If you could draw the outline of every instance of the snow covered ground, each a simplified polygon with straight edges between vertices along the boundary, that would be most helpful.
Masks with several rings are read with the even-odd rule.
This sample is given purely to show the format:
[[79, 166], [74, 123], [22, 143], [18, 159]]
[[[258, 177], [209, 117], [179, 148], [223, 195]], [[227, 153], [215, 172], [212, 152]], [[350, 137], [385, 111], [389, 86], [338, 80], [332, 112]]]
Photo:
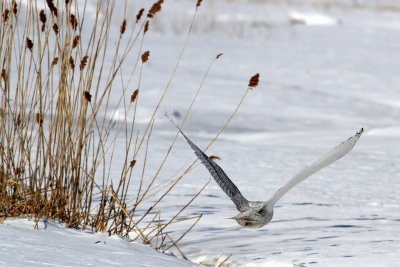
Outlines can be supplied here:
[[[190, 138], [201, 147], [205, 147], [218, 131], [238, 102], [246, 87], [249, 77], [259, 71], [261, 78], [260, 85], [249, 94], [235, 119], [208, 152], [221, 157], [220, 164], [246, 197], [252, 200], [265, 200], [299, 170], [363, 127], [366, 131], [353, 151], [343, 159], [311, 177], [288, 193], [278, 204], [272, 222], [261, 229], [245, 229], [238, 226], [235, 221], [226, 219], [236, 214], [234, 206], [213, 181], [183, 216], [204, 214], [199, 223], [180, 243], [180, 248], [192, 261], [212, 264], [231, 256], [227, 263], [231, 266], [396, 266], [400, 257], [400, 172], [400, 89], [400, 46], [400, 13], [379, 10], [342, 8], [318, 9], [307, 4], [290, 6], [272, 4], [267, 1], [204, 1], [199, 11], [194, 31], [175, 78], [157, 117], [150, 145], [147, 177], [151, 177], [168, 149], [175, 130], [163, 116], [165, 109], [184, 113], [210, 62], [219, 53], [225, 53], [216, 63], [208, 77], [184, 129]], [[65, 265], [75, 265], [73, 254], [85, 261], [96, 261], [100, 265], [108, 265], [114, 260], [122, 266], [134, 259], [137, 251], [142, 255], [154, 255], [156, 260], [148, 265], [158, 266], [161, 255], [155, 252], [140, 252], [144, 248], [119, 239], [81, 233], [50, 224], [47, 231], [31, 231], [24, 222], [5, 221], [11, 225], [0, 227], [1, 242], [1, 259], [12, 265], [12, 259], [5, 259], [3, 255], [16, 257], [15, 252], [8, 244], [18, 247], [33, 240], [42, 238], [45, 244], [47, 234], [56, 244], [34, 253], [28, 245], [22, 256], [35, 262], [40, 255], [57, 253], [53, 248], [67, 246], [71, 256], [64, 257]], [[159, 18], [150, 26], [152, 31], [144, 43], [144, 49], [151, 51], [150, 61], [144, 67], [139, 121], [144, 122], [149, 118], [154, 105], [168, 79], [183, 42], [193, 10], [193, 1], [166, 1]], [[210, 177], [204, 166], [199, 166], [177, 186], [159, 207], [166, 218], [186, 203]], [[161, 176], [165, 180], [196, 158], [186, 143], [180, 138]], [[341, 23], [327, 23], [322, 25], [292, 24], [288, 15], [291, 10], [303, 15], [312, 14]], [[174, 232], [179, 233], [187, 229], [184, 225], [176, 225]], [[77, 236], [82, 240], [82, 247], [73, 245]], [[59, 238], [61, 234], [72, 241], [64, 243]], [[21, 236], [21, 242], [12, 242], [13, 236]], [[164, 266], [178, 266], [182, 260]], [[93, 257], [89, 252], [100, 250]], [[116, 163], [114, 172], [120, 171]]]
[[149, 247], [135, 243], [129, 242], [117, 236], [109, 236], [99, 233], [94, 234], [75, 230], [63, 227], [53, 222], [46, 222], [40, 221], [38, 224], [38, 230], [34, 230], [35, 223], [26, 219], [9, 219], [0, 225], [0, 265], [3, 266], [167, 266], [196, 266], [190, 262], [162, 254]]

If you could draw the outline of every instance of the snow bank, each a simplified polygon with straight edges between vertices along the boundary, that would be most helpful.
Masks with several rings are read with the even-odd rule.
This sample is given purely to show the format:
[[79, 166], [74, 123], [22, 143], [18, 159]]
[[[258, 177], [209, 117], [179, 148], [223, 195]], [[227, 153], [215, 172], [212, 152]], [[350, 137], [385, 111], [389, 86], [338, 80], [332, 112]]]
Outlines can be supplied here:
[[34, 229], [35, 223], [27, 219], [9, 219], [0, 225], [0, 265], [3, 266], [117, 266], [196, 266], [193, 263], [160, 253], [149, 247], [140, 244], [129, 242], [117, 236], [110, 236], [100, 233], [90, 233], [67, 228], [52, 222], [46, 222], [40, 221], [38, 225], [38, 230]]

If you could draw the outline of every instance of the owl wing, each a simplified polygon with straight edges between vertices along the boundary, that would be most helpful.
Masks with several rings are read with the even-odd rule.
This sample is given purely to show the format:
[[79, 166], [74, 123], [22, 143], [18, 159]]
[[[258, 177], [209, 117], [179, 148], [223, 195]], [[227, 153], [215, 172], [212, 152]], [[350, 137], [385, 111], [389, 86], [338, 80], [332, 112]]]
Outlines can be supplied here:
[[244, 198], [239, 190], [226, 174], [220, 166], [211, 159], [200, 149], [186, 136], [178, 125], [166, 114], [166, 117], [174, 124], [190, 146], [194, 151], [196, 155], [207, 169], [211, 175], [221, 188], [230, 198], [234, 203], [238, 211], [246, 211], [249, 207], [248, 200]]

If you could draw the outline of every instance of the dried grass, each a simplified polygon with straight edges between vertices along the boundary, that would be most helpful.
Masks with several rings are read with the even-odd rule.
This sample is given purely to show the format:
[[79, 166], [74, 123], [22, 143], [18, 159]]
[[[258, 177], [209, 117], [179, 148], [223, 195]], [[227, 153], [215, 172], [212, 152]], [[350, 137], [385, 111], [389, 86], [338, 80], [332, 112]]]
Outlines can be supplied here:
[[[0, 5], [3, 22], [0, 26], [0, 62], [1, 66], [0, 99], [0, 222], [10, 217], [30, 217], [36, 220], [43, 218], [58, 220], [70, 227], [100, 231], [126, 236], [130, 233], [136, 233], [136, 239], [162, 250], [176, 245], [196, 224], [202, 215], [181, 219], [182, 214], [206, 186], [200, 188], [197, 194], [171, 216], [165, 216], [157, 207], [186, 174], [192, 170], [193, 164], [186, 169], [165, 186], [158, 187], [158, 179], [178, 135], [176, 135], [154, 175], [150, 180], [144, 175], [147, 167], [148, 154], [155, 116], [170, 86], [187, 45], [195, 17], [195, 12], [185, 42], [169, 79], [149, 121], [141, 135], [137, 134], [135, 119], [140, 96], [143, 65], [148, 61], [150, 53], [141, 49], [149, 23], [148, 19], [142, 22], [140, 27], [126, 27], [126, 18], [123, 19], [119, 34], [128, 38], [118, 38], [111, 59], [109, 58], [111, 23], [114, 1], [105, 0], [108, 16], [100, 16], [100, 4], [93, 25], [85, 25], [85, 32], [82, 31], [85, 15], [77, 1], [65, 1], [65, 5], [59, 7], [51, 0], [45, 1], [52, 15], [47, 17], [44, 10], [38, 10], [36, 5], [27, 5], [27, 17], [21, 18], [15, 0], [7, 0]], [[118, 104], [126, 114], [133, 109], [133, 123], [126, 119], [117, 127], [107, 116], [110, 112], [111, 91], [115, 86], [117, 77], [122, 77], [122, 67], [131, 63], [126, 60], [138, 41], [140, 46], [131, 76], [135, 74], [136, 66], [140, 66], [136, 88], [130, 96], [132, 84], [122, 82], [122, 92]], [[124, 137], [125, 151], [117, 151], [122, 164], [119, 177], [112, 176], [108, 170], [112, 168], [117, 138]], [[187, 220], [193, 220], [193, 224], [180, 236], [176, 238], [168, 234], [169, 226]], [[185, 116], [185, 121], [212, 65], [222, 54], [213, 59]], [[161, 10], [162, 1], [157, 1], [149, 12], [151, 18]], [[145, 12], [142, 8], [136, 17], [137, 24]], [[135, 197], [130, 195], [132, 186], [138, 189]], [[104, 61], [111, 62], [108, 70], [103, 70]], [[75, 61], [79, 66], [79, 70], [75, 70]], [[152, 204], [144, 203], [150, 199]], [[142, 162], [138, 165], [139, 157]]]

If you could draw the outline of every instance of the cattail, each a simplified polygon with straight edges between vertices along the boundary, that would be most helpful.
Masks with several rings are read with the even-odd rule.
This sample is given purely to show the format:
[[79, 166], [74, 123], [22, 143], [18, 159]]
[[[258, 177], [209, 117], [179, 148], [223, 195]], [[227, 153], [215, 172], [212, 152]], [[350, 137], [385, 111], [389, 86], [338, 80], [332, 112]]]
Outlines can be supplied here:
[[70, 2], [70, 0], [65, 0], [65, 5], [67, 6]]
[[12, 13], [13, 11], [14, 15], [17, 15], [18, 10], [18, 6], [15, 0], [12, 7]]
[[71, 69], [73, 69], [74, 71], [75, 66], [75, 62], [73, 58], [71, 57], [73, 56], [70, 56], [69, 61]]
[[91, 98], [92, 96], [89, 92], [85, 90], [83, 93], [83, 95], [86, 101], [91, 102]]
[[138, 23], [138, 22], [141, 18], [144, 12], [144, 8], [143, 8], [141, 9], [140, 9], [136, 16], [136, 23]]
[[46, 2], [51, 12], [52, 14], [53, 12], [53, 15], [57, 17], [58, 13], [57, 9], [54, 4], [53, 1], [54, 0], [46, 0]]
[[143, 63], [147, 62], [149, 57], [150, 53], [151, 52], [147, 51], [145, 52], [141, 55], [142, 63]]
[[124, 19], [120, 27], [120, 34], [123, 35], [126, 29], [126, 25], [127, 25], [126, 19]]
[[253, 76], [251, 78], [249, 82], [249, 85], [247, 85], [251, 88], [253, 88], [257, 86], [259, 82], [259, 76], [260, 76], [258, 72], [257, 74], [256, 74]]
[[221, 160], [221, 158], [217, 156], [213, 155], [209, 156], [209, 159], [212, 160]]
[[2, 15], [3, 21], [3, 22], [7, 22], [7, 21], [9, 17], [9, 13], [10, 13], [9, 9], [5, 9]]
[[22, 121], [21, 116], [22, 115], [18, 114], [15, 122], [15, 126], [18, 127], [20, 126]]
[[130, 101], [132, 103], [135, 101], [138, 95], [138, 91], [140, 90], [136, 89], [131, 96]]
[[201, 6], [202, 0], [197, 0], [196, 7], [196, 9]]
[[224, 54], [222, 53], [221, 53], [217, 55], [216, 58], [217, 59], [218, 59]]
[[80, 70], [83, 70], [84, 69], [86, 65], [88, 60], [88, 56], [87, 55], [83, 57], [80, 63]]
[[43, 10], [41, 10], [39, 14], [40, 23], [41, 21], [44, 25], [45, 24], [47, 19], [46, 16], [45, 11]]
[[52, 27], [52, 28], [56, 35], [59, 33], [59, 28], [57, 24], [58, 23], [54, 23]]
[[146, 21], [144, 28], [144, 33], [146, 33], [148, 31], [149, 27], [149, 21]]
[[31, 41], [28, 36], [26, 39], [26, 47], [30, 50], [32, 51], [33, 45], [32, 39]]
[[80, 36], [78, 35], [76, 35], [73, 40], [72, 47], [73, 50], [77, 45], [80, 39]]
[[58, 61], [58, 57], [54, 57], [52, 61], [51, 66], [53, 66], [57, 65]]
[[36, 122], [40, 125], [38, 126], [42, 126], [43, 122], [43, 120], [42, 116], [38, 113], [36, 113]]
[[7, 74], [5, 69], [2, 69], [1, 74], [2, 79], [5, 81], [7, 80]]
[[136, 160], [132, 160], [131, 162], [130, 160], [130, 166], [132, 169], [135, 165], [136, 163]]
[[42, 25], [41, 30], [43, 33], [45, 29], [45, 24], [47, 19], [46, 16], [46, 15], [44, 10], [41, 10], [39, 14], [39, 19], [41, 23], [42, 21]]
[[69, 19], [72, 28], [75, 30], [76, 30], [78, 25], [76, 17], [74, 14], [70, 14], [70, 21]]
[[149, 11], [147, 15], [148, 18], [153, 18], [157, 12], [158, 13], [161, 9], [161, 6], [164, 1], [165, 0], [160, 0], [153, 4], [153, 5]]

